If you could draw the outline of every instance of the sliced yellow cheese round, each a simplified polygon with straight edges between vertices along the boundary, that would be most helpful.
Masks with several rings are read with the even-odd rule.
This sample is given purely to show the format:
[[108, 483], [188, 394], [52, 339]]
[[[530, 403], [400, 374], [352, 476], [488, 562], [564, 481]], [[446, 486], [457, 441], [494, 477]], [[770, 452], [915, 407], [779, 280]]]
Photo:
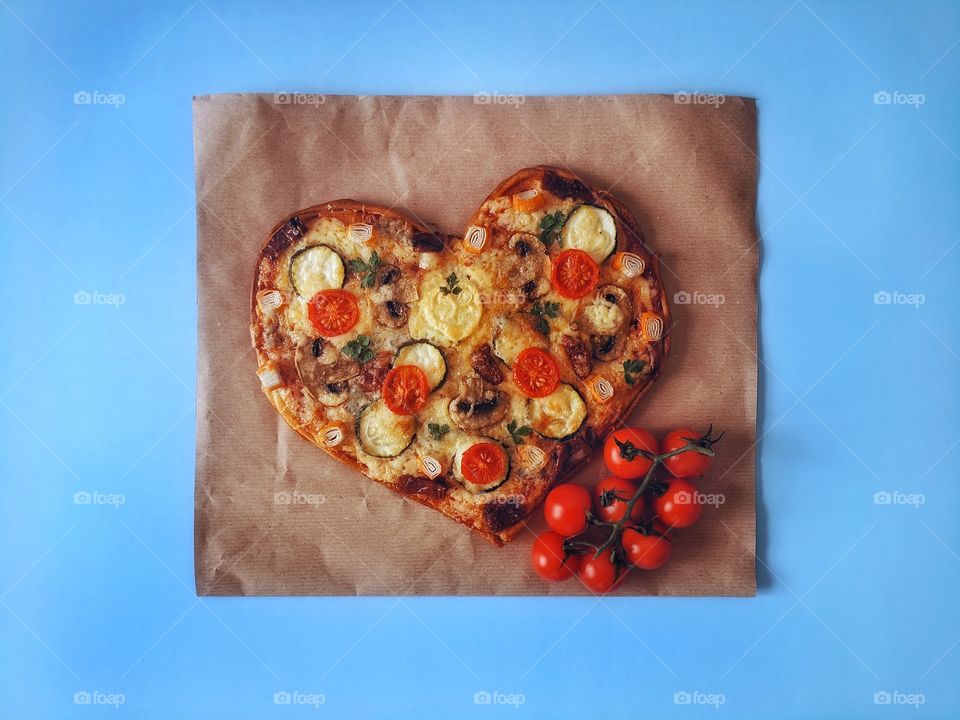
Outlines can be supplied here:
[[579, 430], [587, 416], [587, 409], [583, 399], [574, 387], [562, 382], [554, 392], [543, 398], [531, 398], [528, 402], [528, 412], [532, 428], [542, 436], [554, 439], [560, 439], [570, 436]]
[[367, 454], [377, 457], [394, 457], [404, 451], [410, 444], [416, 431], [416, 422], [413, 416], [401, 416], [393, 414], [381, 399], [365, 407], [360, 413], [357, 423], [357, 436], [363, 449]]
[[342, 287], [345, 273], [342, 259], [335, 251], [324, 245], [313, 245], [296, 252], [291, 259], [289, 270], [290, 282], [298, 294], [309, 299], [319, 291], [329, 289]]
[[562, 228], [561, 241], [564, 248], [578, 249], [587, 253], [598, 263], [602, 263], [614, 250], [616, 245], [616, 221], [606, 209], [590, 205], [581, 205], [572, 212]]
[[409, 323], [409, 330], [412, 337], [442, 345], [451, 345], [469, 336], [477, 328], [482, 316], [483, 308], [478, 288], [461, 274], [433, 272], [423, 280], [418, 301], [412, 304]]
[[401, 347], [397, 353], [394, 365], [412, 365], [421, 369], [427, 377], [431, 390], [435, 389], [442, 383], [446, 376], [447, 368], [443, 355], [436, 347], [426, 342], [416, 342]]

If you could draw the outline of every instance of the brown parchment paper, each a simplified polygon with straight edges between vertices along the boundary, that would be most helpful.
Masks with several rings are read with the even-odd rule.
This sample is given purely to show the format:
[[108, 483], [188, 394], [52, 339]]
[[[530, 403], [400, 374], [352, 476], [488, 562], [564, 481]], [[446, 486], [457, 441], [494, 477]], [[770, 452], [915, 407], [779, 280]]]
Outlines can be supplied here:
[[[697, 430], [711, 422], [727, 431], [701, 492], [722, 495], [723, 504], [706, 508], [698, 525], [675, 534], [671, 563], [657, 572], [633, 572], [619, 594], [656, 595], [754, 595], [755, 587], [756, 278], [758, 253], [755, 219], [757, 186], [756, 107], [752, 99], [657, 96], [533, 97], [524, 98], [219, 95], [194, 98], [198, 234], [198, 287], [199, 319], [195, 553], [197, 593], [203, 595], [588, 595], [578, 580], [547, 584], [534, 576], [528, 561], [532, 537], [545, 526], [539, 512], [529, 521], [530, 532], [497, 549], [437, 512], [408, 500], [341, 465], [294, 433], [261, 395], [249, 333], [249, 296], [255, 259], [269, 229], [288, 213], [324, 201], [349, 198], [395, 207], [446, 232], [460, 233], [473, 210], [499, 182], [523, 166], [552, 163], [580, 174], [593, 186], [612, 190], [636, 214], [650, 246], [662, 255], [664, 277], [674, 316], [672, 347], [661, 378], [629, 419], [660, 434], [675, 425], [692, 423]], [[597, 456], [575, 479], [590, 484], [605, 474]]]

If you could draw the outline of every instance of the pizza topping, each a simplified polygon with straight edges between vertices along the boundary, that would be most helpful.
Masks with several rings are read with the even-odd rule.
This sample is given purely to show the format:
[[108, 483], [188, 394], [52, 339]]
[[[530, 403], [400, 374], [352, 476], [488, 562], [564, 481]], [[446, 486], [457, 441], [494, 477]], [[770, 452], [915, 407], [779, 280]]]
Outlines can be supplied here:
[[398, 350], [395, 361], [395, 365], [412, 365], [421, 369], [427, 378], [431, 392], [440, 386], [446, 378], [447, 366], [443, 355], [439, 349], [427, 342], [414, 342], [405, 345]]
[[412, 365], [398, 365], [388, 372], [383, 382], [381, 391], [384, 402], [391, 411], [398, 415], [413, 415], [425, 406], [430, 387], [426, 375], [420, 368]]
[[257, 295], [258, 304], [261, 309], [266, 312], [271, 312], [280, 308], [284, 303], [285, 299], [283, 293], [275, 289], [261, 290]]
[[451, 345], [465, 338], [475, 330], [483, 314], [483, 307], [478, 289], [471, 281], [454, 273], [444, 275], [437, 272], [429, 274], [423, 281], [420, 300], [411, 307], [409, 329], [412, 336], [417, 339], [425, 339], [440, 345]]
[[336, 447], [342, 443], [344, 436], [342, 427], [336, 424], [332, 424], [323, 428], [321, 432], [321, 441], [325, 447]]
[[318, 333], [325, 337], [333, 337], [341, 335], [347, 332], [355, 326], [359, 319], [359, 306], [354, 296], [348, 291], [337, 289], [328, 289], [317, 292], [311, 299], [308, 306], [308, 315], [311, 322]]
[[549, 213], [545, 214], [538, 224], [539, 236], [541, 243], [545, 246], [551, 245], [557, 238], [564, 224], [565, 216], [561, 209], [553, 213]]
[[393, 362], [393, 357], [391, 353], [383, 351], [378, 353], [370, 360], [363, 363], [360, 368], [360, 373], [358, 382], [363, 392], [368, 393], [373, 393], [380, 390]]
[[587, 409], [583, 399], [574, 387], [566, 383], [561, 383], [553, 393], [543, 398], [533, 398], [528, 401], [528, 410], [532, 426], [536, 432], [545, 437], [553, 439], [565, 439], [579, 430], [587, 416]]
[[592, 301], [582, 307], [578, 315], [578, 324], [592, 336], [594, 357], [602, 361], [612, 361], [621, 356], [624, 352], [632, 311], [632, 307], [628, 294], [621, 288], [615, 285], [609, 284], [598, 287]]
[[662, 318], [657, 314], [649, 312], [642, 313], [639, 321], [641, 333], [644, 340], [648, 342], [654, 342], [662, 339], [664, 328], [664, 323]]
[[326, 245], [312, 245], [296, 251], [291, 257], [288, 269], [289, 280], [294, 290], [303, 297], [310, 298], [320, 291], [343, 286], [345, 273], [343, 261], [337, 253]]
[[508, 242], [508, 247], [514, 252], [506, 257], [499, 269], [502, 274], [501, 284], [509, 288], [519, 288], [524, 292], [526, 299], [532, 299], [544, 294], [549, 287], [543, 280], [548, 264], [548, 260], [545, 246], [534, 235], [523, 232], [513, 233]]
[[448, 490], [447, 483], [443, 479], [438, 477], [433, 479], [419, 475], [411, 475], [408, 474], [400, 476], [397, 480], [397, 486], [399, 490], [405, 494], [425, 497], [437, 501], [441, 500], [446, 494]]
[[466, 430], [475, 430], [501, 421], [507, 412], [509, 403], [507, 396], [504, 392], [488, 387], [478, 375], [468, 375], [460, 379], [458, 395], [450, 402], [448, 410], [452, 421], [459, 427]]
[[596, 286], [599, 276], [599, 267], [589, 254], [579, 249], [568, 249], [561, 252], [553, 261], [552, 282], [558, 293], [564, 297], [572, 299], [579, 299], [589, 294]]
[[414, 232], [412, 239], [412, 244], [415, 250], [422, 252], [431, 252], [435, 253], [444, 250], [445, 243], [442, 237], [435, 233], [421, 232]]
[[614, 269], [619, 270], [625, 277], [630, 278], [639, 277], [644, 272], [645, 266], [645, 262], [642, 257], [636, 254], [627, 252], [619, 252], [614, 255], [612, 262]]
[[471, 362], [473, 370], [486, 382], [495, 385], [502, 383], [504, 379], [503, 371], [500, 368], [489, 344], [484, 343], [478, 346], [471, 354]]
[[295, 216], [291, 218], [281, 225], [278, 230], [274, 233], [264, 249], [264, 254], [272, 260], [276, 260], [285, 250], [298, 241], [307, 233], [307, 229], [299, 218]]
[[525, 394], [532, 398], [541, 398], [551, 394], [557, 387], [559, 380], [559, 369], [555, 360], [548, 352], [539, 348], [527, 348], [518, 355], [513, 366], [513, 377], [516, 384]]
[[601, 263], [615, 251], [617, 233], [615, 220], [612, 214], [603, 208], [591, 205], [581, 205], [572, 212], [567, 219], [561, 232], [562, 247], [583, 250], [597, 263]]
[[644, 360], [631, 359], [623, 361], [623, 373], [625, 382], [629, 385], [636, 383], [635, 375], [642, 372], [646, 364]]
[[547, 454], [540, 448], [535, 445], [525, 444], [518, 449], [518, 454], [525, 469], [532, 473], [537, 472], [545, 466], [548, 460]]
[[507, 424], [507, 431], [510, 434], [515, 446], [519, 447], [524, 444], [523, 438], [531, 434], [533, 429], [527, 425], [520, 426], [516, 420], [513, 420]]
[[592, 198], [592, 194], [588, 188], [579, 180], [575, 178], [567, 178], [553, 172], [548, 172], [544, 174], [543, 185], [544, 189], [560, 199], [586, 200]]
[[473, 492], [489, 492], [505, 482], [509, 473], [509, 459], [505, 450], [499, 443], [486, 441], [474, 443], [459, 454], [455, 461], [465, 486]]
[[282, 378], [278, 370], [272, 364], [268, 364], [258, 370], [257, 374], [261, 382], [262, 387], [267, 390], [272, 390], [282, 385]]
[[463, 247], [469, 252], [476, 254], [481, 253], [485, 248], [488, 242], [489, 234], [485, 227], [475, 226], [471, 226], [466, 229], [463, 241]]
[[330, 344], [324, 342], [322, 338], [302, 342], [297, 346], [295, 354], [295, 363], [298, 375], [306, 391], [315, 399], [325, 405], [332, 406], [339, 405], [347, 400], [349, 386], [346, 381], [360, 374], [360, 363], [345, 357]]
[[[614, 388], [611, 382], [602, 375], [596, 375], [587, 380], [587, 386], [592, 399], [599, 403], [607, 403], [614, 395]], [[632, 383], [631, 379], [628, 384]]]
[[514, 209], [520, 212], [530, 213], [539, 209], [546, 203], [546, 198], [543, 192], [536, 188], [532, 188], [516, 193], [511, 196], [511, 203]]
[[432, 456], [425, 455], [418, 458], [418, 469], [422, 471], [429, 479], [433, 480], [441, 475], [443, 470], [441, 462]]
[[588, 377], [592, 368], [592, 362], [589, 350], [584, 342], [576, 336], [564, 334], [560, 337], [561, 343], [571, 367], [578, 378], [582, 379]]
[[546, 335], [550, 333], [549, 319], [559, 317], [560, 313], [560, 303], [548, 301], [544, 303], [534, 302], [530, 310], [530, 314], [535, 317], [534, 326], [541, 334]]
[[398, 416], [391, 412], [383, 401], [375, 401], [362, 409], [358, 415], [356, 433], [363, 451], [375, 457], [395, 457], [410, 446], [416, 431], [416, 422], [413, 416]]
[[372, 239], [374, 231], [372, 225], [364, 223], [355, 223], [348, 226], [347, 231], [347, 236], [350, 240], [359, 244], [367, 243]]

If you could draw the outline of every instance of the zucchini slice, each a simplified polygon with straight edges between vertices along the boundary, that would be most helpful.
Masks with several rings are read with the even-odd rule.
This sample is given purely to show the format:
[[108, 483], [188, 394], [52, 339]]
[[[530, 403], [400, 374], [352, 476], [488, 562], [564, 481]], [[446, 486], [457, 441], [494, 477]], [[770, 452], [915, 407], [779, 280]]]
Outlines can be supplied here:
[[[472, 493], [479, 494], [491, 492], [505, 483], [509, 478], [511, 470], [511, 463], [509, 453], [502, 443], [492, 438], [484, 437], [479, 437], [461, 445], [456, 452], [453, 459], [452, 467], [454, 475], [463, 487]], [[503, 450], [505, 461], [505, 469], [502, 476], [486, 484], [477, 484], [469, 481], [463, 476], [461, 468], [461, 461], [463, 453], [476, 444], [481, 442], [495, 444]]]
[[318, 291], [342, 287], [344, 283], [345, 271], [342, 259], [335, 251], [326, 245], [316, 244], [301, 248], [291, 256], [288, 271], [289, 281], [297, 294], [307, 299], [312, 298]]
[[561, 241], [562, 247], [582, 250], [599, 264], [608, 258], [615, 250], [617, 233], [615, 220], [612, 214], [605, 209], [592, 205], [581, 205], [573, 210], [565, 222], [561, 231]]
[[544, 398], [532, 398], [528, 400], [528, 412], [532, 427], [538, 434], [549, 439], [562, 440], [575, 434], [582, 426], [587, 416], [586, 404], [578, 391], [569, 383], [561, 383], [554, 392]]
[[421, 369], [426, 376], [432, 390], [436, 389], [443, 384], [447, 374], [447, 366], [442, 352], [435, 346], [425, 341], [415, 342], [402, 345], [397, 352], [395, 358], [394, 365], [412, 365]]
[[376, 457], [387, 458], [397, 456], [409, 447], [416, 433], [416, 420], [411, 416], [398, 416], [391, 412], [380, 399], [361, 409], [356, 422], [356, 434], [362, 448], [367, 454]]

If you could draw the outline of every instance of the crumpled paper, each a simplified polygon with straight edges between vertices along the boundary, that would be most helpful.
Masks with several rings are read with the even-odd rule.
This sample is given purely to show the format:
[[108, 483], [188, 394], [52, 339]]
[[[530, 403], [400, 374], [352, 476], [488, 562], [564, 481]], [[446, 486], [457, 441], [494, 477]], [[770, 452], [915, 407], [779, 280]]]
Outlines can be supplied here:
[[[195, 547], [196, 584], [199, 595], [589, 595], [577, 580], [548, 584], [534, 575], [528, 560], [533, 535], [546, 527], [539, 511], [529, 520], [529, 531], [504, 548], [496, 548], [440, 514], [400, 496], [340, 464], [294, 433], [271, 407], [259, 388], [249, 330], [250, 290], [256, 256], [270, 228], [288, 213], [323, 201], [348, 198], [394, 207], [445, 232], [460, 233], [473, 210], [500, 181], [522, 167], [547, 163], [571, 169], [596, 187], [609, 189], [636, 214], [649, 245], [662, 256], [663, 276], [673, 311], [672, 347], [661, 378], [628, 421], [662, 434], [675, 425], [714, 426], [727, 431], [709, 473], [699, 486], [709, 504], [697, 525], [674, 534], [672, 561], [659, 571], [631, 573], [619, 594], [654, 595], [751, 595], [755, 593], [755, 436], [757, 372], [756, 104], [751, 98], [641, 95], [578, 97], [391, 97], [295, 95], [215, 95], [194, 99], [197, 198], [199, 327]], [[606, 474], [597, 456], [574, 480], [590, 484]]]

